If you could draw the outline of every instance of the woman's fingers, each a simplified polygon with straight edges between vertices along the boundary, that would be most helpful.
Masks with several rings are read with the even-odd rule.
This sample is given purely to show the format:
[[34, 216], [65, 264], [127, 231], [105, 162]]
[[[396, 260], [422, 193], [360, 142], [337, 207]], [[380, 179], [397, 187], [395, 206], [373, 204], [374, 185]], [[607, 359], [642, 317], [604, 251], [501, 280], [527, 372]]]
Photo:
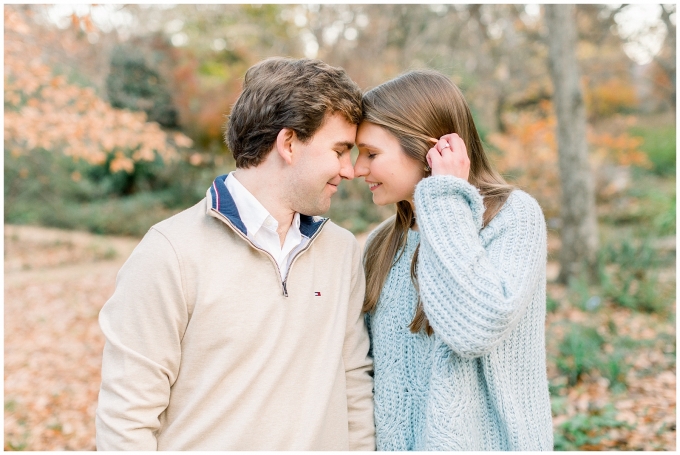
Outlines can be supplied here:
[[442, 157], [439, 151], [434, 147], [428, 151], [426, 157], [427, 161], [430, 168], [432, 172], [432, 175], [437, 175], [435, 170], [441, 168], [441, 163]]
[[465, 144], [458, 134], [452, 133], [441, 137], [435, 146], [428, 153], [428, 160], [431, 160], [432, 175], [451, 175], [468, 180], [470, 163]]
[[452, 149], [457, 151], [461, 149], [461, 145], [464, 151], [465, 149], [465, 145], [462, 139], [459, 135], [455, 134], [452, 134], [448, 139], [448, 141]]
[[437, 143], [436, 147], [438, 151], [442, 152], [448, 148], [452, 147], [451, 146], [446, 136], [443, 136]]

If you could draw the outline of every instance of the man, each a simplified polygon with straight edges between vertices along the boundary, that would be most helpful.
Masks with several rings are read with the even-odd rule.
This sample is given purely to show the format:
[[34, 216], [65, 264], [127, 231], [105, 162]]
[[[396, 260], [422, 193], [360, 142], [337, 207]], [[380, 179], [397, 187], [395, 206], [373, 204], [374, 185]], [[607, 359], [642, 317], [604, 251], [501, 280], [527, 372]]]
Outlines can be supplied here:
[[200, 203], [152, 227], [119, 272], [115, 292], [100, 313], [100, 324], [106, 338], [96, 422], [98, 450], [371, 450], [375, 449], [369, 340], [361, 312], [365, 285], [358, 244], [351, 233], [316, 215], [326, 212], [341, 180], [354, 177], [349, 154], [361, 116], [361, 92], [344, 71], [317, 60], [272, 58], [251, 67], [245, 75], [244, 88], [231, 113], [225, 136], [238, 168], [227, 176], [217, 177]]

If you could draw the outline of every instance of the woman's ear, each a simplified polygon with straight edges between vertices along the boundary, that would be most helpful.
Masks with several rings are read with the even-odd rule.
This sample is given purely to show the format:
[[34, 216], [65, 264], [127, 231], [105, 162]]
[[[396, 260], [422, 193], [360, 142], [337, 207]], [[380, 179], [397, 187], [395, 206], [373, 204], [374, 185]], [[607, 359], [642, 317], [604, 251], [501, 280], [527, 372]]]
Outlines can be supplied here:
[[293, 147], [293, 143], [296, 138], [296, 133], [292, 129], [288, 128], [284, 128], [277, 134], [276, 145], [276, 151], [286, 164], [292, 164]]

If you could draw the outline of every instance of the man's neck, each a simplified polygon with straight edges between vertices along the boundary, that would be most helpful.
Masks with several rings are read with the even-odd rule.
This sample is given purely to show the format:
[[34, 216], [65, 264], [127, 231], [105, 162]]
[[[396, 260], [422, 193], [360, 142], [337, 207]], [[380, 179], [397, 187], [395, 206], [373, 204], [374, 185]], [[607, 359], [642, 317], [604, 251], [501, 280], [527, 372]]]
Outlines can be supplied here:
[[237, 169], [233, 175], [264, 207], [278, 223], [277, 232], [282, 246], [288, 231], [293, 221], [295, 211], [288, 209], [280, 197], [281, 189], [274, 174], [264, 163], [262, 165], [245, 169], [241, 168]]

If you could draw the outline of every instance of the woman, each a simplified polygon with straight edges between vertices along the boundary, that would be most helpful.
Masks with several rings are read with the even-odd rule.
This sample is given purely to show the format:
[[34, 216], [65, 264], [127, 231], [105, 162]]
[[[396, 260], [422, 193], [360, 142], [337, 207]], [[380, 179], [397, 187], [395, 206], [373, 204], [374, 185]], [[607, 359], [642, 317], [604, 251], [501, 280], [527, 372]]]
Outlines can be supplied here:
[[412, 71], [371, 90], [364, 95], [364, 119], [357, 132], [358, 157], [354, 175], [365, 178], [378, 205], [397, 203], [397, 215], [385, 221], [369, 236], [365, 253], [366, 289], [365, 303], [375, 371], [375, 415], [378, 450], [552, 450], [552, 426], [545, 357], [545, 304], [546, 230], [542, 210], [531, 196], [508, 185], [488, 162], [467, 104], [458, 88], [446, 77], [434, 71]]

